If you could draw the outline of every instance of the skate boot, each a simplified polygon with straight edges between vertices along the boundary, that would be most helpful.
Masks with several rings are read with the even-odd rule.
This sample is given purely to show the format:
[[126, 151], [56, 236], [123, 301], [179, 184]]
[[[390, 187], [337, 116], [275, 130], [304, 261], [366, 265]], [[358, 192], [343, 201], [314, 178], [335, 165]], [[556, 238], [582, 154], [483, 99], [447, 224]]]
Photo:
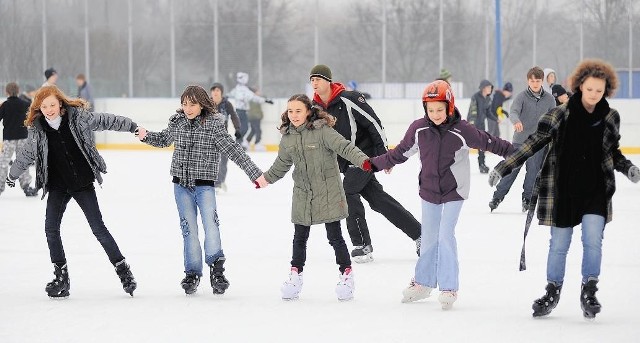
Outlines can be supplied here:
[[412, 279], [408, 287], [403, 290], [403, 298], [400, 302], [405, 303], [413, 302], [424, 299], [430, 296], [430, 292], [434, 289], [429, 287], [420, 285], [415, 282], [415, 279]]
[[45, 289], [48, 295], [52, 299], [66, 299], [70, 295], [69, 291], [70, 287], [70, 278], [69, 280], [67, 265], [65, 264], [61, 266], [54, 264], [54, 273], [55, 277], [52, 281], [47, 284]]
[[186, 273], [186, 274], [185, 278], [181, 281], [181, 285], [187, 295], [190, 295], [195, 293], [199, 284], [200, 280], [200, 276], [194, 273]]
[[496, 209], [503, 200], [503, 198], [496, 198], [494, 197], [489, 203], [489, 205], [491, 212]]
[[548, 315], [557, 305], [559, 301], [562, 285], [557, 285], [553, 282], [549, 282], [546, 287], [546, 294], [540, 298], [535, 300], [532, 306], [533, 311], [533, 317], [539, 317]]
[[487, 174], [489, 171], [489, 169], [484, 162], [480, 162], [482, 163], [479, 163], [479, 170], [481, 174]]
[[363, 245], [361, 246], [354, 246], [354, 248], [351, 253], [351, 255], [356, 263], [365, 263], [373, 261], [372, 251], [373, 251], [372, 245]]
[[299, 273], [297, 267], [291, 267], [289, 278], [283, 284], [281, 288], [282, 299], [287, 301], [292, 300], [297, 300], [303, 284], [303, 273], [301, 272]]
[[137, 287], [137, 284], [133, 276], [129, 266], [124, 259], [116, 264], [115, 269], [117, 274], [120, 279], [123, 288], [125, 292], [132, 296], [134, 291]]
[[582, 284], [581, 294], [580, 298], [581, 302], [581, 306], [583, 313], [584, 318], [588, 320], [594, 320], [597, 313], [599, 313], [601, 309], [601, 305], [595, 295], [598, 289], [597, 286], [598, 280], [594, 278], [590, 278], [586, 283]]
[[457, 292], [455, 291], [442, 291], [438, 298], [439, 301], [443, 310], [449, 310], [452, 308], [453, 304], [457, 299]]
[[530, 204], [530, 200], [525, 198], [522, 198], [522, 212], [527, 212], [529, 209]]
[[416, 245], [416, 252], [419, 257], [420, 255], [421, 241], [421, 237], [420, 237], [414, 241]]
[[223, 266], [226, 259], [225, 257], [218, 257], [215, 261], [210, 267], [210, 278], [211, 286], [213, 290], [213, 294], [219, 295], [224, 294], [230, 283], [223, 274], [224, 270], [225, 270]]
[[37, 196], [38, 194], [38, 190], [39, 189], [28, 186], [22, 189], [24, 190], [25, 196], [30, 197]]
[[339, 301], [348, 301], [353, 299], [353, 294], [355, 289], [354, 280], [351, 267], [347, 267], [343, 273], [339, 276], [339, 280], [336, 286], [335, 290]]

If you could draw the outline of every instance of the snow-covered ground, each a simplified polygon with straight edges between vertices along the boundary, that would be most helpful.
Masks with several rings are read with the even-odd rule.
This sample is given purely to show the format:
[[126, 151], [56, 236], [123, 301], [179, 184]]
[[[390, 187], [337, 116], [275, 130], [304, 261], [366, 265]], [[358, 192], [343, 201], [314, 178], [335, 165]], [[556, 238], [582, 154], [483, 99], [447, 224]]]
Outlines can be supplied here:
[[[583, 321], [579, 303], [581, 247], [578, 229], [574, 235], [574, 243], [569, 254], [565, 284], [559, 305], [547, 319], [531, 319], [531, 302], [544, 293], [548, 227], [533, 226], [527, 244], [528, 271], [517, 271], [525, 216], [520, 211], [521, 176], [501, 206], [491, 215], [487, 205], [492, 193], [485, 176], [478, 173], [474, 154], [471, 198], [465, 203], [457, 229], [461, 282], [458, 300], [451, 311], [442, 311], [435, 297], [412, 304], [400, 304], [401, 292], [411, 278], [416, 259], [414, 243], [381, 216], [369, 210], [368, 218], [375, 250], [373, 263], [354, 266], [356, 293], [354, 301], [339, 303], [333, 290], [338, 277], [333, 253], [322, 226], [312, 228], [303, 290], [297, 302], [282, 302], [278, 289], [288, 275], [293, 227], [290, 222], [291, 176], [263, 190], [255, 190], [242, 171], [230, 162], [228, 192], [217, 197], [230, 290], [222, 297], [213, 296], [206, 277], [195, 296], [186, 297], [178, 284], [183, 276], [182, 242], [169, 174], [170, 151], [103, 151], [109, 170], [98, 196], [105, 221], [131, 266], [139, 286], [133, 298], [124, 293], [113, 270], [77, 205], [72, 200], [63, 219], [62, 227], [71, 280], [71, 297], [61, 302], [48, 299], [43, 286], [53, 278], [43, 226], [46, 201], [25, 197], [19, 189], [7, 189], [0, 197], [0, 342], [173, 342], [196, 341], [240, 342], [519, 342], [632, 342], [640, 338], [640, 299], [635, 290], [640, 283], [639, 212], [640, 187], [618, 174], [618, 189], [614, 199], [614, 220], [606, 229], [599, 297], [604, 309], [593, 323]], [[377, 175], [387, 190], [419, 218], [417, 179], [418, 162], [415, 158], [386, 175]], [[258, 166], [266, 170], [275, 158], [275, 153], [251, 153]], [[490, 166], [498, 162], [497, 156], [488, 156]], [[630, 157], [640, 166], [640, 155]], [[343, 235], [348, 239], [343, 220]]]

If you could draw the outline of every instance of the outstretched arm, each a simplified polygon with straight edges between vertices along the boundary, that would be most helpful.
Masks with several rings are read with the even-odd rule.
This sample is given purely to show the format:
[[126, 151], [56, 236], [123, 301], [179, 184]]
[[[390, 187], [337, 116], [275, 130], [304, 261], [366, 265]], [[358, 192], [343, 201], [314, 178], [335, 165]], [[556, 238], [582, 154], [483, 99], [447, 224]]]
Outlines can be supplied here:
[[264, 173], [265, 180], [269, 183], [274, 183], [284, 177], [294, 163], [289, 152], [281, 141], [278, 151], [278, 155], [276, 159], [268, 171]]
[[104, 130], [121, 131], [134, 133], [137, 125], [133, 120], [127, 117], [106, 113], [91, 112], [83, 109], [82, 115], [86, 117], [90, 127], [94, 131], [102, 131]]
[[368, 160], [368, 156], [361, 151], [354, 143], [345, 139], [345, 138], [332, 128], [325, 126], [321, 127], [322, 133], [322, 137], [327, 147], [356, 166], [366, 170], [368, 169], [363, 164]]
[[372, 158], [371, 161], [375, 168], [374, 169], [380, 170], [384, 169], [389, 170], [397, 164], [403, 163], [408, 160], [409, 157], [418, 152], [418, 145], [417, 136], [420, 129], [421, 123], [424, 123], [424, 119], [415, 121], [409, 128], [400, 143], [393, 149], [382, 155]]

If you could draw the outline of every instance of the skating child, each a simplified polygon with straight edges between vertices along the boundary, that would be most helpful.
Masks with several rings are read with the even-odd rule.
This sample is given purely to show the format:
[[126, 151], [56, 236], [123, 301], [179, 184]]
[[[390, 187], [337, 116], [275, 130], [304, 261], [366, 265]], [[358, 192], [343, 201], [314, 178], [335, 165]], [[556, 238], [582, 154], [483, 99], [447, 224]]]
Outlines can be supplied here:
[[[548, 254], [545, 294], [533, 302], [533, 317], [547, 316], [558, 304], [564, 280], [567, 254], [570, 246], [574, 227], [580, 224], [582, 229], [583, 258], [582, 263], [581, 307], [585, 318], [592, 319], [600, 312], [601, 305], [595, 295], [601, 270], [603, 233], [606, 224], [613, 219], [612, 198], [616, 188], [615, 171], [619, 171], [636, 183], [640, 181], [640, 169], [625, 157], [619, 149], [620, 132], [620, 116], [617, 110], [610, 108], [606, 98], [613, 95], [618, 85], [617, 73], [610, 64], [601, 60], [584, 60], [576, 68], [570, 78], [573, 94], [566, 103], [556, 107], [541, 117], [536, 130], [518, 149], [490, 173], [489, 184], [495, 186], [501, 178], [517, 168], [538, 151], [548, 147], [534, 190], [525, 228], [525, 239], [533, 216], [533, 212], [539, 199], [538, 213], [539, 224], [550, 226], [551, 235]], [[525, 269], [524, 245], [521, 260], [521, 269]]]
[[174, 143], [174, 149], [170, 172], [174, 186], [174, 192], [184, 243], [184, 258], [185, 276], [181, 283], [186, 294], [192, 294], [196, 292], [203, 270], [202, 251], [198, 237], [197, 211], [199, 209], [205, 235], [204, 244], [205, 263], [210, 266], [210, 281], [214, 294], [224, 294], [230, 283], [223, 274], [225, 258], [221, 245], [214, 185], [218, 175], [221, 153], [225, 153], [234, 162], [254, 181], [262, 174], [261, 170], [255, 165], [234, 138], [228, 134], [223, 118], [215, 109], [215, 105], [201, 86], [188, 86], [181, 96], [181, 107], [169, 120], [168, 127], [160, 132], [149, 132], [143, 128], [139, 129], [138, 137], [142, 142], [157, 147], [166, 147]]
[[281, 288], [283, 300], [297, 299], [303, 285], [303, 270], [306, 259], [306, 248], [311, 224], [325, 224], [328, 239], [335, 252], [336, 262], [339, 266], [340, 275], [336, 290], [337, 298], [342, 301], [353, 299], [354, 283], [349, 252], [341, 233], [340, 220], [347, 217], [348, 210], [337, 163], [337, 154], [365, 170], [370, 170], [367, 156], [333, 129], [335, 118], [316, 107], [312, 107], [310, 99], [306, 95], [296, 94], [288, 100], [287, 109], [281, 116], [282, 123], [279, 128], [282, 134], [277, 159], [271, 167], [258, 181], [261, 186], [276, 182], [285, 175], [294, 164], [293, 178], [294, 182], [292, 209], [292, 221], [295, 226], [290, 276]]
[[93, 131], [110, 130], [135, 133], [137, 124], [128, 118], [111, 114], [90, 112], [87, 108], [88, 104], [84, 100], [68, 98], [57, 86], [44, 86], [38, 90], [29, 109], [25, 124], [28, 128], [27, 145], [20, 149], [5, 182], [11, 187], [15, 186], [15, 180], [35, 161], [36, 171], [36, 188], [43, 188], [43, 198], [48, 193], [47, 205], [45, 217], [45, 232], [55, 277], [46, 287], [47, 294], [52, 298], [65, 298], [69, 296], [70, 284], [66, 258], [63, 248], [60, 231], [62, 218], [69, 201], [72, 197], [84, 212], [92, 231], [104, 249], [113, 265], [125, 291], [132, 296], [137, 285], [125, 259], [103, 221], [94, 186], [94, 181], [102, 182], [101, 174], [106, 172], [105, 162], [96, 149]]
[[422, 224], [420, 256], [415, 268], [415, 275], [410, 284], [403, 292], [402, 302], [412, 302], [428, 297], [433, 289], [439, 286], [441, 292], [439, 299], [443, 309], [450, 309], [456, 300], [459, 287], [457, 249], [455, 235], [455, 228], [463, 202], [468, 198], [470, 186], [470, 172], [469, 149], [474, 148], [505, 156], [513, 150], [512, 145], [508, 142], [492, 136], [460, 118], [460, 114], [454, 103], [454, 97], [449, 85], [445, 81], [437, 80], [426, 86], [422, 98], [426, 116], [418, 119], [411, 124], [404, 137], [397, 147], [382, 155], [371, 159], [372, 167], [375, 171], [390, 168], [397, 164], [405, 162], [412, 155], [419, 152], [421, 163], [421, 170], [419, 176], [419, 194], [422, 200]]

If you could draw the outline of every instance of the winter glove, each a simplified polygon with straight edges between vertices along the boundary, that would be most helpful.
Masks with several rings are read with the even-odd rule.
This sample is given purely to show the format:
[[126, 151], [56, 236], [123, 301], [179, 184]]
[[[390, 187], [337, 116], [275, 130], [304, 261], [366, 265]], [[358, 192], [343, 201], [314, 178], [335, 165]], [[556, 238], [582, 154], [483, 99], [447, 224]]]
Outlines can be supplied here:
[[379, 170], [372, 162], [371, 164], [371, 160], [368, 159], [364, 161], [362, 166], [361, 169], [368, 172], [378, 172]]
[[640, 180], [640, 168], [636, 166], [631, 166], [633, 167], [629, 168], [627, 175], [630, 180], [635, 183], [638, 183]]
[[10, 179], [10, 178], [11, 177], [7, 176], [5, 181], [8, 186], [12, 188], [15, 187], [15, 181]]
[[234, 134], [235, 137], [237, 141], [241, 141], [242, 137], [242, 134], [238, 131], [236, 130]]
[[499, 182], [501, 178], [500, 174], [494, 169], [492, 170], [491, 170], [488, 176], [489, 185], [492, 187], [496, 186]]
[[266, 100], [265, 98], [265, 103], [272, 104], [274, 104], [274, 101], [272, 99], [268, 98]]

